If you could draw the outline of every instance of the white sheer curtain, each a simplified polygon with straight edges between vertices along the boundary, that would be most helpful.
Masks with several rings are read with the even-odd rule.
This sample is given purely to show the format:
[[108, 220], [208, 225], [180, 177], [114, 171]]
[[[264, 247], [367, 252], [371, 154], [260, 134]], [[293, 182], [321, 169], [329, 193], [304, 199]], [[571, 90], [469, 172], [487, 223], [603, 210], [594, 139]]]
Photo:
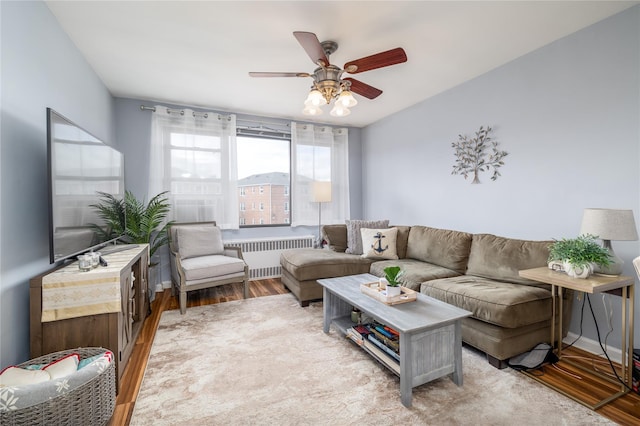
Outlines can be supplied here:
[[291, 180], [292, 226], [318, 226], [318, 203], [312, 201], [312, 190], [314, 182], [331, 182], [331, 201], [321, 203], [322, 212], [321, 217], [323, 224], [342, 223], [350, 217], [348, 139], [348, 129], [297, 123], [292, 122], [291, 126], [292, 148], [292, 176]]
[[187, 109], [182, 110], [170, 109], [165, 106], [155, 106], [152, 122], [150, 161], [149, 198], [163, 191], [169, 191], [169, 196], [172, 206], [171, 218], [177, 222], [215, 221], [222, 229], [239, 229], [239, 224], [237, 179], [236, 122], [236, 115], [221, 115], [211, 112], [197, 112]]

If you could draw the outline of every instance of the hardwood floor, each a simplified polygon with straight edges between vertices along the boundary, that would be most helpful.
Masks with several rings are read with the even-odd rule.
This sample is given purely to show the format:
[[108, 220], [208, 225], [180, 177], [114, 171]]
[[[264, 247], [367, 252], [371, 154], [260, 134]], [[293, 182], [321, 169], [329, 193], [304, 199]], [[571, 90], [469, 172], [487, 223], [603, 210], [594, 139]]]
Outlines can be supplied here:
[[[131, 357], [123, 375], [121, 389], [116, 401], [116, 408], [110, 425], [128, 425], [142, 380], [153, 340], [162, 312], [179, 308], [177, 297], [171, 296], [170, 289], [157, 294], [152, 306], [152, 313], [146, 320], [133, 350]], [[554, 366], [545, 366], [537, 379], [543, 382], [552, 384], [565, 394], [572, 395], [588, 404], [592, 405], [616, 391], [607, 381], [595, 375], [586, 373], [562, 360]], [[640, 395], [631, 392], [598, 409], [598, 413], [622, 425], [640, 425]], [[200, 306], [242, 299], [242, 285], [232, 284], [193, 292], [188, 295], [187, 307]], [[270, 279], [250, 282], [250, 297], [256, 297], [287, 293], [288, 291], [278, 279]], [[605, 371], [607, 366], [596, 362], [599, 358], [578, 349], [572, 348], [563, 351], [563, 356], [585, 366], [597, 365], [600, 370]]]

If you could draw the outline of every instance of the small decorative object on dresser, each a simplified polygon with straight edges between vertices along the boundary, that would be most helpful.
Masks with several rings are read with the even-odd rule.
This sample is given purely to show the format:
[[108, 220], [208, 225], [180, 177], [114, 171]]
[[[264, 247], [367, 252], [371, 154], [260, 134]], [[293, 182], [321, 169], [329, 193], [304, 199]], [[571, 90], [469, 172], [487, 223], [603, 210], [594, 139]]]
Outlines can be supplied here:
[[593, 273], [595, 265], [605, 267], [610, 264], [610, 255], [608, 250], [598, 244], [595, 240], [597, 237], [589, 234], [585, 234], [573, 239], [568, 239], [556, 240], [550, 247], [548, 262], [551, 269], [556, 269], [557, 262], [562, 262], [563, 268], [567, 275], [576, 278], [586, 278]]

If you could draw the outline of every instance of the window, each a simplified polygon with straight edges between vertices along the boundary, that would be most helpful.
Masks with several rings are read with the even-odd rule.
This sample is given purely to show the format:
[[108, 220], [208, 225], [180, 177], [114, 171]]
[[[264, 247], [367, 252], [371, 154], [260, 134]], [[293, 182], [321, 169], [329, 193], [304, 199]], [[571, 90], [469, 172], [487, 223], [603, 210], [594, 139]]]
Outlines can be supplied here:
[[284, 211], [287, 212], [289, 211], [289, 203], [290, 202], [286, 201], [284, 203]]
[[240, 211], [243, 212], [245, 211], [245, 204], [246, 203], [242, 202], [240, 204]]
[[[289, 189], [290, 185], [290, 140], [279, 138], [239, 136], [237, 138], [238, 178], [238, 187], [245, 188], [243, 201], [251, 204], [253, 213], [247, 213], [245, 226], [258, 225], [288, 225], [290, 221], [288, 209], [284, 209], [285, 204], [290, 205]], [[268, 212], [267, 216], [261, 217], [259, 212]]]
[[174, 110], [161, 106], [156, 106], [152, 119], [152, 130], [150, 160], [149, 195], [153, 196], [163, 191], [169, 191], [172, 219], [178, 222], [194, 222], [214, 220], [224, 229], [237, 229], [239, 225], [239, 211], [236, 163], [229, 161], [236, 157], [235, 115], [224, 116], [213, 113], [196, 112], [188, 109], [182, 110]]
[[240, 190], [240, 196], [245, 196], [245, 187], [241, 187]]

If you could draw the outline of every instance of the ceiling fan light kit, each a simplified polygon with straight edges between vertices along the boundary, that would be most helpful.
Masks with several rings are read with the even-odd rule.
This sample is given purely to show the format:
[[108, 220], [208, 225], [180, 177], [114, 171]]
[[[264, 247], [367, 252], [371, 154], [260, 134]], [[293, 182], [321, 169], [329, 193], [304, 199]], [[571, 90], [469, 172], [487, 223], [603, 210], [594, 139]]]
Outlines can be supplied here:
[[355, 74], [408, 61], [403, 48], [397, 48], [352, 61], [347, 62], [342, 69], [329, 63], [328, 56], [337, 50], [338, 44], [332, 41], [320, 42], [314, 33], [297, 31], [293, 34], [314, 63], [318, 65], [313, 74], [301, 72], [249, 72], [250, 77], [312, 77], [314, 81], [304, 104], [303, 114], [314, 116], [322, 114], [322, 103], [330, 104], [333, 99], [335, 104], [329, 115], [343, 117], [351, 114], [349, 108], [357, 105], [357, 101], [353, 96], [352, 92], [356, 93], [369, 99], [376, 99], [383, 91], [352, 78], [342, 78], [343, 73]]

